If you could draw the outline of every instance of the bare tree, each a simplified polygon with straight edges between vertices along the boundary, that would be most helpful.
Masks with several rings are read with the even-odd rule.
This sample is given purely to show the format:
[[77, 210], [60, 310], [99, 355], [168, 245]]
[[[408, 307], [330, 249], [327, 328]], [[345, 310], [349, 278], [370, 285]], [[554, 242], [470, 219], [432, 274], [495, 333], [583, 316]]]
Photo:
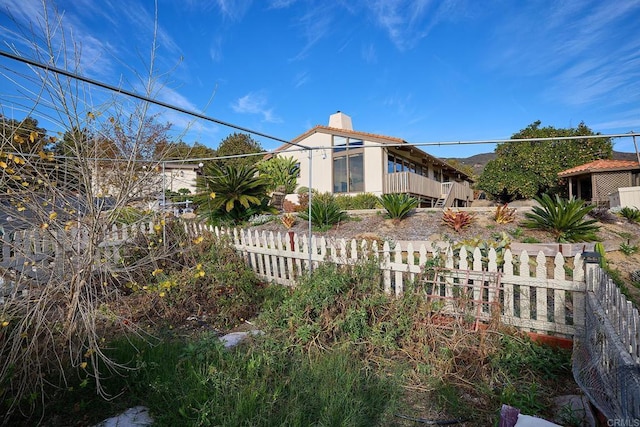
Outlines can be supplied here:
[[[1, 204], [2, 216], [11, 220], [3, 223], [0, 300], [0, 408], [4, 401], [7, 417], [17, 410], [31, 411], [36, 407], [24, 397], [32, 395], [44, 400], [49, 386], [66, 386], [68, 366], [94, 379], [97, 393], [109, 398], [101, 383], [107, 370], [130, 369], [114, 362], [104, 351], [104, 327], [140, 335], [140, 331], [130, 319], [121, 297], [121, 285], [134, 279], [142, 268], [153, 267], [172, 256], [173, 245], [122, 263], [119, 251], [104, 246], [120, 209], [139, 199], [149, 199], [163, 191], [161, 179], [162, 158], [157, 158], [156, 144], [166, 143], [168, 126], [157, 123], [148, 103], [132, 101], [116, 94], [105, 93], [75, 79], [31, 66], [27, 71], [4, 70], [1, 75], [16, 86], [24, 96], [12, 106], [21, 109], [24, 117], [11, 123], [0, 136]], [[38, 27], [25, 28], [22, 41], [30, 46], [29, 55], [33, 60], [78, 73], [82, 72], [81, 47], [65, 30], [62, 17], [49, 3], [43, 1], [43, 14]], [[155, 36], [146, 76], [138, 75], [147, 97], [155, 94], [160, 83], [154, 75]], [[67, 131], [47, 139], [29, 120], [32, 116], [41, 117]], [[165, 221], [157, 216], [148, 233], [157, 233], [159, 242], [163, 241]], [[102, 204], [107, 193], [110, 197], [112, 210], [104, 211]], [[2, 109], [2, 124], [9, 124], [7, 105]], [[146, 217], [130, 229], [138, 230], [150, 220]]]

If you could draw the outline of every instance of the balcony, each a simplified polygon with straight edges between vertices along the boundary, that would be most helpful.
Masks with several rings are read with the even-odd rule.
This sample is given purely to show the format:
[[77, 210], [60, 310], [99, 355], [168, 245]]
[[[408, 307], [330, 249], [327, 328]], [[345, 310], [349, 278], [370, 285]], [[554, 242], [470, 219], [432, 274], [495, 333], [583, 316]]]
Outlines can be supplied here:
[[446, 182], [442, 183], [432, 179], [410, 172], [396, 172], [398, 173], [385, 174], [383, 191], [385, 194], [394, 193], [408, 193], [417, 196], [430, 198], [443, 201], [443, 207], [452, 206], [455, 199], [464, 201], [473, 199], [473, 192], [467, 183], [451, 182]]

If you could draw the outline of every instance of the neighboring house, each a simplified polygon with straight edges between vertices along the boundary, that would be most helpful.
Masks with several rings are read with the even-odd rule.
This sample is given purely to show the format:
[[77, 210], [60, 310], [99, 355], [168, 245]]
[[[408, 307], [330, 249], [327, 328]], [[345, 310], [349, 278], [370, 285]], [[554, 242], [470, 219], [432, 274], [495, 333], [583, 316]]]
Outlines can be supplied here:
[[118, 196], [120, 192], [126, 191], [129, 197], [136, 198], [155, 198], [162, 194], [162, 189], [177, 192], [182, 189], [187, 189], [192, 193], [196, 193], [196, 179], [200, 171], [200, 164], [183, 164], [166, 162], [164, 163], [155, 163], [149, 166], [141, 166], [135, 170], [120, 170], [115, 162], [113, 166], [101, 165], [92, 173], [92, 193], [97, 196]]
[[[399, 138], [373, 134], [353, 130], [351, 118], [342, 112], [331, 114], [328, 126], [316, 126], [276, 150], [279, 156], [294, 157], [300, 165], [298, 183], [299, 187], [310, 187], [320, 192], [327, 192], [335, 194], [347, 194], [370, 193], [377, 195], [392, 193], [406, 193], [418, 198], [422, 207], [433, 207], [466, 206], [473, 200], [472, 181], [468, 175], [440, 159], [429, 154]], [[312, 151], [311, 174], [311, 185], [309, 181], [309, 151], [295, 145], [318, 148]]]
[[[613, 207], [627, 205], [624, 200], [633, 194], [640, 195], [640, 166], [638, 161], [622, 160], [605, 160], [601, 159], [565, 170], [558, 173], [558, 177], [566, 180], [569, 191], [569, 197], [574, 196], [594, 204]], [[621, 201], [620, 194], [624, 194]]]

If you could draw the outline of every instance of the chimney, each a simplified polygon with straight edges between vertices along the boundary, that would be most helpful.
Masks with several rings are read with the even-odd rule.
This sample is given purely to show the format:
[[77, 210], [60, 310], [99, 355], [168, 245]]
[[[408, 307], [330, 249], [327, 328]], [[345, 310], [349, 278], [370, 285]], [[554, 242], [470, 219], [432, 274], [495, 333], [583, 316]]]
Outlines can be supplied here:
[[335, 114], [330, 115], [329, 122], [329, 127], [352, 131], [353, 130], [351, 117], [345, 114], [338, 110]]

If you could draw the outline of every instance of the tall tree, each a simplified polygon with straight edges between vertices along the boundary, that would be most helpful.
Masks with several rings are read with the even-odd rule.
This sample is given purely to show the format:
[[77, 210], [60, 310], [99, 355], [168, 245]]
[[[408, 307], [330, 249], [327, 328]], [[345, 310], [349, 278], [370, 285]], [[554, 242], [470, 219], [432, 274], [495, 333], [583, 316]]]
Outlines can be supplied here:
[[216, 150], [196, 142], [192, 146], [182, 141], [175, 142], [163, 141], [156, 146], [154, 157], [158, 159], [173, 160], [183, 160], [209, 158], [218, 156]]
[[[255, 141], [249, 134], [233, 133], [223, 140], [217, 150], [217, 155], [222, 157], [245, 154], [254, 154], [264, 152], [264, 151], [259, 142]], [[219, 165], [248, 166], [254, 166], [262, 157], [258, 155], [251, 156], [223, 159], [219, 161]]]
[[22, 120], [10, 119], [0, 114], [0, 189], [6, 193], [17, 192], [27, 189], [32, 190], [41, 190], [42, 184], [53, 172], [53, 155], [48, 150], [55, 138], [49, 138], [45, 129], [38, 126], [38, 121], [31, 117], [27, 117]]
[[[506, 202], [516, 199], [525, 199], [551, 192], [561, 193], [565, 190], [560, 185], [557, 174], [563, 170], [598, 159], [608, 159], [612, 157], [613, 148], [610, 138], [587, 138], [599, 134], [594, 132], [582, 122], [575, 128], [540, 127], [541, 121], [536, 121], [510, 137], [515, 141], [498, 144], [495, 150], [497, 157], [489, 162], [478, 180], [477, 187], [496, 199]], [[554, 140], [556, 139], [518, 142], [514, 140], [523, 139], [565, 137], [575, 137], [584, 135], [585, 138], [566, 140]]]

